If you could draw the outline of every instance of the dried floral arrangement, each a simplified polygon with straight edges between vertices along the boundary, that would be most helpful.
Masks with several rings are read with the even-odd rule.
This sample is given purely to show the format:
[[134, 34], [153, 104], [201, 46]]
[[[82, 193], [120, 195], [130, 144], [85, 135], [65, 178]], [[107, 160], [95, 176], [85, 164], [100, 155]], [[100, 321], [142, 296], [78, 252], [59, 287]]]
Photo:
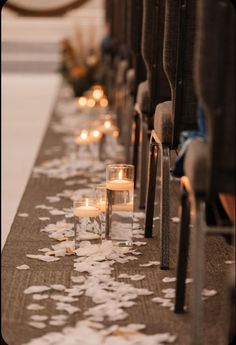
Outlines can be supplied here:
[[61, 44], [62, 47], [61, 52], [61, 63], [59, 69], [59, 71], [63, 77], [72, 88], [75, 96], [76, 97], [82, 96], [91, 86], [97, 83], [103, 85], [104, 83], [104, 68], [101, 62], [99, 51], [93, 48], [90, 49], [87, 55], [83, 54], [79, 54], [79, 57], [72, 43], [69, 39], [64, 39]]

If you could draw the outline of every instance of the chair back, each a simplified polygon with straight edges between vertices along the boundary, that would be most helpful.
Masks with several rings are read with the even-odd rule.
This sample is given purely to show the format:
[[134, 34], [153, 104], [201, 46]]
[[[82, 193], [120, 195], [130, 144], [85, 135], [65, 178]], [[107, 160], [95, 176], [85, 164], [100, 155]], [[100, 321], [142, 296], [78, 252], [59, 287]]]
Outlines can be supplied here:
[[143, 18], [142, 41], [142, 54], [145, 64], [147, 72], [147, 77], [150, 95], [150, 98], [148, 106], [149, 111], [148, 115], [153, 116], [157, 104], [166, 101], [170, 99], [170, 89], [169, 85], [163, 66], [163, 49], [164, 27], [164, 20], [165, 2], [161, 0], [143, 0]]
[[171, 88], [172, 110], [172, 121], [173, 125], [172, 138], [172, 149], [177, 148], [181, 131], [196, 129], [197, 127], [196, 114], [196, 108], [197, 102], [194, 88], [193, 77], [193, 64], [194, 48], [196, 25], [196, 6], [197, 0], [166, 0], [165, 15], [164, 41], [163, 56], [163, 65]]
[[207, 169], [209, 172], [207, 178], [207, 184], [208, 194], [212, 195], [217, 192], [235, 194], [235, 112], [235, 98], [236, 94], [235, 85], [235, 77], [236, 73], [235, 68], [236, 57], [235, 48], [236, 37], [235, 32], [235, 8], [231, 1], [225, 0], [216, 1], [214, 0], [198, 0], [197, 12], [198, 14], [198, 26], [196, 38], [195, 57], [195, 85], [197, 96], [203, 107], [206, 118], [208, 152]]
[[141, 53], [142, 26], [143, 10], [143, 0], [128, 0], [127, 3], [127, 39], [128, 47], [130, 51], [132, 59], [132, 66], [135, 71], [135, 82], [134, 95], [136, 98], [138, 84], [146, 79], [146, 71], [143, 59]]

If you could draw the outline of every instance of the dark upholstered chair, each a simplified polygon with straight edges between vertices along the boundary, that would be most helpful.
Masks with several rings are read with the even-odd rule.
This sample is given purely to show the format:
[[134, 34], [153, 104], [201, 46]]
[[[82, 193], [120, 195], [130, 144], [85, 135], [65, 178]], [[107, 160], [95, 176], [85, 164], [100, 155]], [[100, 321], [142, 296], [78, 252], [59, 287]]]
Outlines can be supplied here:
[[170, 1], [166, 0], [163, 58], [164, 69], [170, 85], [171, 91], [171, 100], [158, 104], [156, 108], [154, 120], [154, 129], [151, 133], [149, 159], [148, 186], [146, 204], [145, 233], [146, 238], [152, 236], [153, 221], [156, 181], [158, 154], [160, 150], [161, 185], [160, 196], [160, 222], [161, 254], [161, 269], [169, 269], [169, 188], [170, 150], [176, 150], [179, 143], [179, 138], [181, 131], [186, 130], [196, 129], [196, 99], [193, 84], [193, 53], [195, 34], [195, 23], [196, 9], [195, 11], [196, 0], [176, 0]]
[[[146, 79], [146, 74], [144, 62], [141, 53], [142, 24], [143, 8], [143, 0], [128, 0], [127, 3], [127, 45], [131, 55], [131, 68], [127, 72], [126, 78], [127, 78], [126, 106], [126, 110], [124, 114], [123, 128], [124, 130], [124, 137], [126, 149], [126, 161], [131, 163], [131, 141], [132, 123], [134, 103], [137, 95], [137, 90], [139, 83]], [[131, 85], [131, 89], [129, 88]]]
[[158, 0], [143, 0], [143, 17], [142, 40], [141, 50], [146, 69], [146, 76], [147, 80], [139, 84], [137, 93], [134, 118], [136, 131], [135, 132], [133, 159], [133, 163], [135, 166], [138, 173], [136, 177], [139, 181], [139, 187], [140, 191], [139, 200], [140, 209], [145, 207], [147, 177], [147, 171], [148, 143], [150, 136], [150, 132], [153, 128], [153, 118], [155, 110], [155, 106], [159, 103], [164, 101], [170, 99], [170, 89], [168, 81], [163, 68], [163, 47], [164, 25], [164, 14], [165, 2]]
[[184, 166], [185, 176], [181, 179], [182, 189], [182, 212], [180, 226], [180, 234], [176, 288], [175, 312], [179, 313], [183, 311], [185, 295], [185, 280], [187, 268], [189, 239], [190, 208], [193, 215], [193, 227], [191, 236], [193, 268], [192, 306], [193, 324], [192, 344], [197, 345], [203, 344], [203, 312], [201, 294], [204, 283], [205, 251], [204, 246], [206, 235], [227, 234], [234, 234], [233, 227], [213, 226], [207, 225], [205, 215], [205, 202], [214, 201], [214, 196], [221, 193], [235, 196], [235, 96], [235, 63], [236, 59], [235, 48], [235, 10], [232, 2], [225, 0], [218, 1], [212, 0], [197, 0], [197, 33], [196, 38], [194, 75], [197, 98], [203, 107], [207, 124], [207, 136], [205, 141], [194, 139], [189, 146], [186, 156]]

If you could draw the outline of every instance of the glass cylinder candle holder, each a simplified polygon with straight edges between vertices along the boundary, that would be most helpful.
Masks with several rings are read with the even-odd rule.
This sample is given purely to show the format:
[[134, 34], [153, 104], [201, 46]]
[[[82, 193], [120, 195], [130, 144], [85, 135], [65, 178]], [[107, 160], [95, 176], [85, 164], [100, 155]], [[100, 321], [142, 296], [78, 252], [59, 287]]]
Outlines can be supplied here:
[[113, 164], [107, 166], [106, 171], [106, 182], [107, 196], [106, 219], [106, 238], [111, 240], [120, 246], [128, 247], [132, 245], [133, 212], [134, 184], [134, 166], [125, 164]]
[[75, 219], [75, 249], [79, 249], [81, 242], [85, 241], [89, 241], [93, 244], [101, 244], [101, 226], [100, 215], [101, 211], [97, 204], [96, 198], [89, 197], [85, 198], [81, 198], [80, 200], [73, 202], [73, 211]]
[[107, 198], [107, 194], [106, 185], [107, 184], [103, 183], [95, 186], [95, 193], [97, 205], [100, 210], [100, 217], [102, 233], [102, 237], [103, 239], [105, 238], [105, 234], [106, 216], [106, 212]]

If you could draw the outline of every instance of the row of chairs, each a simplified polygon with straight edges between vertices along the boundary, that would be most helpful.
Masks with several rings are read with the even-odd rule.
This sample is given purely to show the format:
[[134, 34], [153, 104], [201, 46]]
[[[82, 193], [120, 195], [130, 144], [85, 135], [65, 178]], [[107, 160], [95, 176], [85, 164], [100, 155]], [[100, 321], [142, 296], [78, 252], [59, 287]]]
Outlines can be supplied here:
[[184, 131], [197, 130], [197, 108], [199, 103], [203, 108], [207, 125], [207, 136], [205, 140], [193, 139], [187, 151], [184, 166], [185, 175], [181, 179], [181, 207], [180, 232], [176, 287], [175, 312], [180, 313], [184, 311], [185, 291], [185, 282], [188, 260], [191, 214], [194, 214], [192, 234], [194, 289], [193, 287], [194, 332], [192, 338], [194, 344], [202, 344], [203, 334], [202, 328], [203, 313], [201, 296], [204, 280], [204, 243], [206, 235], [233, 235], [233, 226], [223, 226], [218, 214], [216, 226], [209, 226], [206, 221], [206, 203], [213, 202], [216, 195], [223, 194], [235, 196], [235, 8], [230, 0], [106, 0], [106, 14], [113, 42], [113, 54], [109, 60], [110, 82], [108, 87], [112, 95], [110, 99], [117, 111], [119, 125], [121, 133], [121, 140], [125, 145], [127, 162], [135, 164], [135, 185], [139, 192], [139, 207], [145, 209], [145, 237], [152, 237], [153, 221], [158, 161], [160, 166], [160, 229], [161, 269], [169, 269], [169, 209], [170, 159], [171, 153], [178, 150], [180, 142], [180, 134]]

